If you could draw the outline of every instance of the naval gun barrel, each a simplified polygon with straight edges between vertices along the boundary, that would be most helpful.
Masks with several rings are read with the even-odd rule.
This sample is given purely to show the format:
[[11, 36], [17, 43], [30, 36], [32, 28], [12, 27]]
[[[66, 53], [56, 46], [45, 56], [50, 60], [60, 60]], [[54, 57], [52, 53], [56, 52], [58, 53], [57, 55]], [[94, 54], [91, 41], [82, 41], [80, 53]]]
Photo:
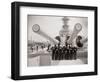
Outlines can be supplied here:
[[33, 32], [34, 32], [43, 37], [47, 39], [52, 43], [57, 45], [58, 44], [57, 40], [56, 40], [52, 38], [47, 34], [41, 30], [39, 25], [38, 24], [34, 24], [32, 27]]
[[68, 44], [72, 44], [73, 40], [77, 37], [78, 33], [82, 30], [82, 25], [80, 23], [76, 23], [78, 24], [75, 24], [73, 31], [68, 41], [67, 42]]

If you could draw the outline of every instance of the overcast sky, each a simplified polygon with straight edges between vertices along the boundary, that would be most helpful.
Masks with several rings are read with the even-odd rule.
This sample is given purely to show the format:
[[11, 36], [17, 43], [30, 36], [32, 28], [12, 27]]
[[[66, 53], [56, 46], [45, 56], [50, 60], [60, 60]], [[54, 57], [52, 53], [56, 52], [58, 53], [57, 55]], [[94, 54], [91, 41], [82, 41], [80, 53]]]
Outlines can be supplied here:
[[[53, 38], [54, 38], [59, 35], [59, 31], [61, 30], [63, 25], [63, 21], [62, 20], [63, 16], [46, 16], [32, 15], [28, 15], [27, 18], [27, 22], [28, 26], [27, 24], [28, 34], [28, 40], [32, 40], [31, 39], [36, 41], [40, 41], [38, 42], [43, 41], [48, 41], [46, 39], [37, 34], [32, 31], [32, 27], [34, 24], [38, 24], [39, 25], [41, 30]], [[68, 17], [69, 19], [68, 25], [69, 25], [70, 32], [72, 32], [73, 29], [75, 24], [78, 23], [80, 23], [82, 26], [82, 30], [79, 34], [83, 36], [87, 36], [88, 28], [88, 18], [86, 17]]]

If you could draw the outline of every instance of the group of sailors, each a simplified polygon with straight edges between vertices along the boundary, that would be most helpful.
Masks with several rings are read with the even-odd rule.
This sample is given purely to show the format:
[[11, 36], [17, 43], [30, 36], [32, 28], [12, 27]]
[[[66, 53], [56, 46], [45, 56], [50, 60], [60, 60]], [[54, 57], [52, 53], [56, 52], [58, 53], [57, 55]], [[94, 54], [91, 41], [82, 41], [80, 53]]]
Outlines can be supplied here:
[[[50, 43], [47, 47], [47, 51], [50, 52], [52, 52], [52, 60], [76, 60], [77, 58], [77, 47], [74, 46], [74, 47], [69, 44], [67, 44], [64, 46], [60, 46], [60, 44], [56, 45], [55, 45], [51, 47], [51, 45]], [[41, 47], [37, 46], [36, 45], [35, 49], [37, 52], [39, 48], [40, 49], [44, 50], [45, 46], [39, 46]], [[34, 51], [33, 47], [31, 47], [32, 53]]]
[[30, 48], [32, 52], [35, 51], [39, 51], [37, 50], [41, 49], [43, 50], [45, 47], [45, 45], [37, 46], [39, 45], [35, 46], [31, 46]]
[[60, 46], [56, 46], [55, 44], [55, 46], [51, 48], [52, 52], [52, 60], [76, 60], [77, 58], [77, 47], [72, 47], [71, 45], [67, 45], [62, 47]]

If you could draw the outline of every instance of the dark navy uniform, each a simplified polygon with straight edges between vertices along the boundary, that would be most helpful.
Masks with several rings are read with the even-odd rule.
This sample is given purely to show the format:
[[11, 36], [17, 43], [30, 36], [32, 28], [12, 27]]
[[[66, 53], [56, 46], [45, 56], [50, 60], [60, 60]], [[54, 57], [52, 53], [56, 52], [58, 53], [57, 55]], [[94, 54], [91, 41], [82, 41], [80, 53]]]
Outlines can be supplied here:
[[55, 51], [55, 60], [58, 60], [58, 53], [59, 53], [57, 48]]
[[78, 48], [74, 47], [74, 59], [77, 59], [77, 49]]
[[62, 54], [60, 46], [58, 49], [58, 60], [61, 60], [61, 56]]
[[55, 59], [54, 54], [55, 56], [55, 51], [54, 47], [51, 48], [52, 52], [52, 60], [54, 60]]
[[73, 50], [74, 49], [70, 48], [70, 58], [72, 61], [73, 54]]
[[68, 60], [68, 52], [69, 51], [65, 50], [65, 60]]
[[66, 56], [65, 51], [66, 51], [66, 47], [64, 46], [62, 50], [63, 51], [63, 55], [62, 59], [64, 60]]

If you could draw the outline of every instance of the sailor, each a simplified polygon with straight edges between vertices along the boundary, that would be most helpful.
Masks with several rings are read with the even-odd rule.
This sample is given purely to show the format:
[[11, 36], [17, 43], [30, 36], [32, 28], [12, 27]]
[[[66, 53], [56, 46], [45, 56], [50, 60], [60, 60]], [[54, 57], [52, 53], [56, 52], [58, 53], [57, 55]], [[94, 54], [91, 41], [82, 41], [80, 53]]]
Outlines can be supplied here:
[[63, 46], [62, 51], [62, 60], [66, 59], [65, 58], [65, 46]]
[[73, 50], [71, 45], [70, 52], [70, 58], [72, 61], [73, 57]]
[[55, 50], [55, 60], [58, 60], [58, 52], [59, 54], [57, 47]]
[[76, 61], [77, 57], [77, 49], [78, 48], [74, 47], [74, 58]]
[[33, 53], [33, 46], [30, 47], [30, 48]]
[[44, 46], [42, 45], [41, 47], [43, 51], [44, 47]]
[[68, 52], [69, 51], [65, 50], [65, 55], [64, 53], [65, 57], [65, 60], [68, 60]]
[[61, 54], [61, 50], [59, 45], [57, 49], [58, 50], [57, 59], [60, 60]]
[[37, 44], [36, 49], [38, 52], [38, 46]]
[[60, 46], [59, 53], [59, 60], [62, 60], [63, 58], [63, 51], [61, 47]]
[[66, 50], [67, 48], [67, 58], [69, 61], [70, 57], [70, 47], [68, 43]]
[[74, 47], [72, 47], [72, 53], [71, 51], [72, 55], [72, 59], [74, 59], [75, 52], [74, 51]]
[[48, 51], [49, 51], [51, 44], [48, 44], [47, 52]]
[[52, 60], [56, 59], [55, 58], [55, 48], [53, 47], [51, 48], [52, 52]]

